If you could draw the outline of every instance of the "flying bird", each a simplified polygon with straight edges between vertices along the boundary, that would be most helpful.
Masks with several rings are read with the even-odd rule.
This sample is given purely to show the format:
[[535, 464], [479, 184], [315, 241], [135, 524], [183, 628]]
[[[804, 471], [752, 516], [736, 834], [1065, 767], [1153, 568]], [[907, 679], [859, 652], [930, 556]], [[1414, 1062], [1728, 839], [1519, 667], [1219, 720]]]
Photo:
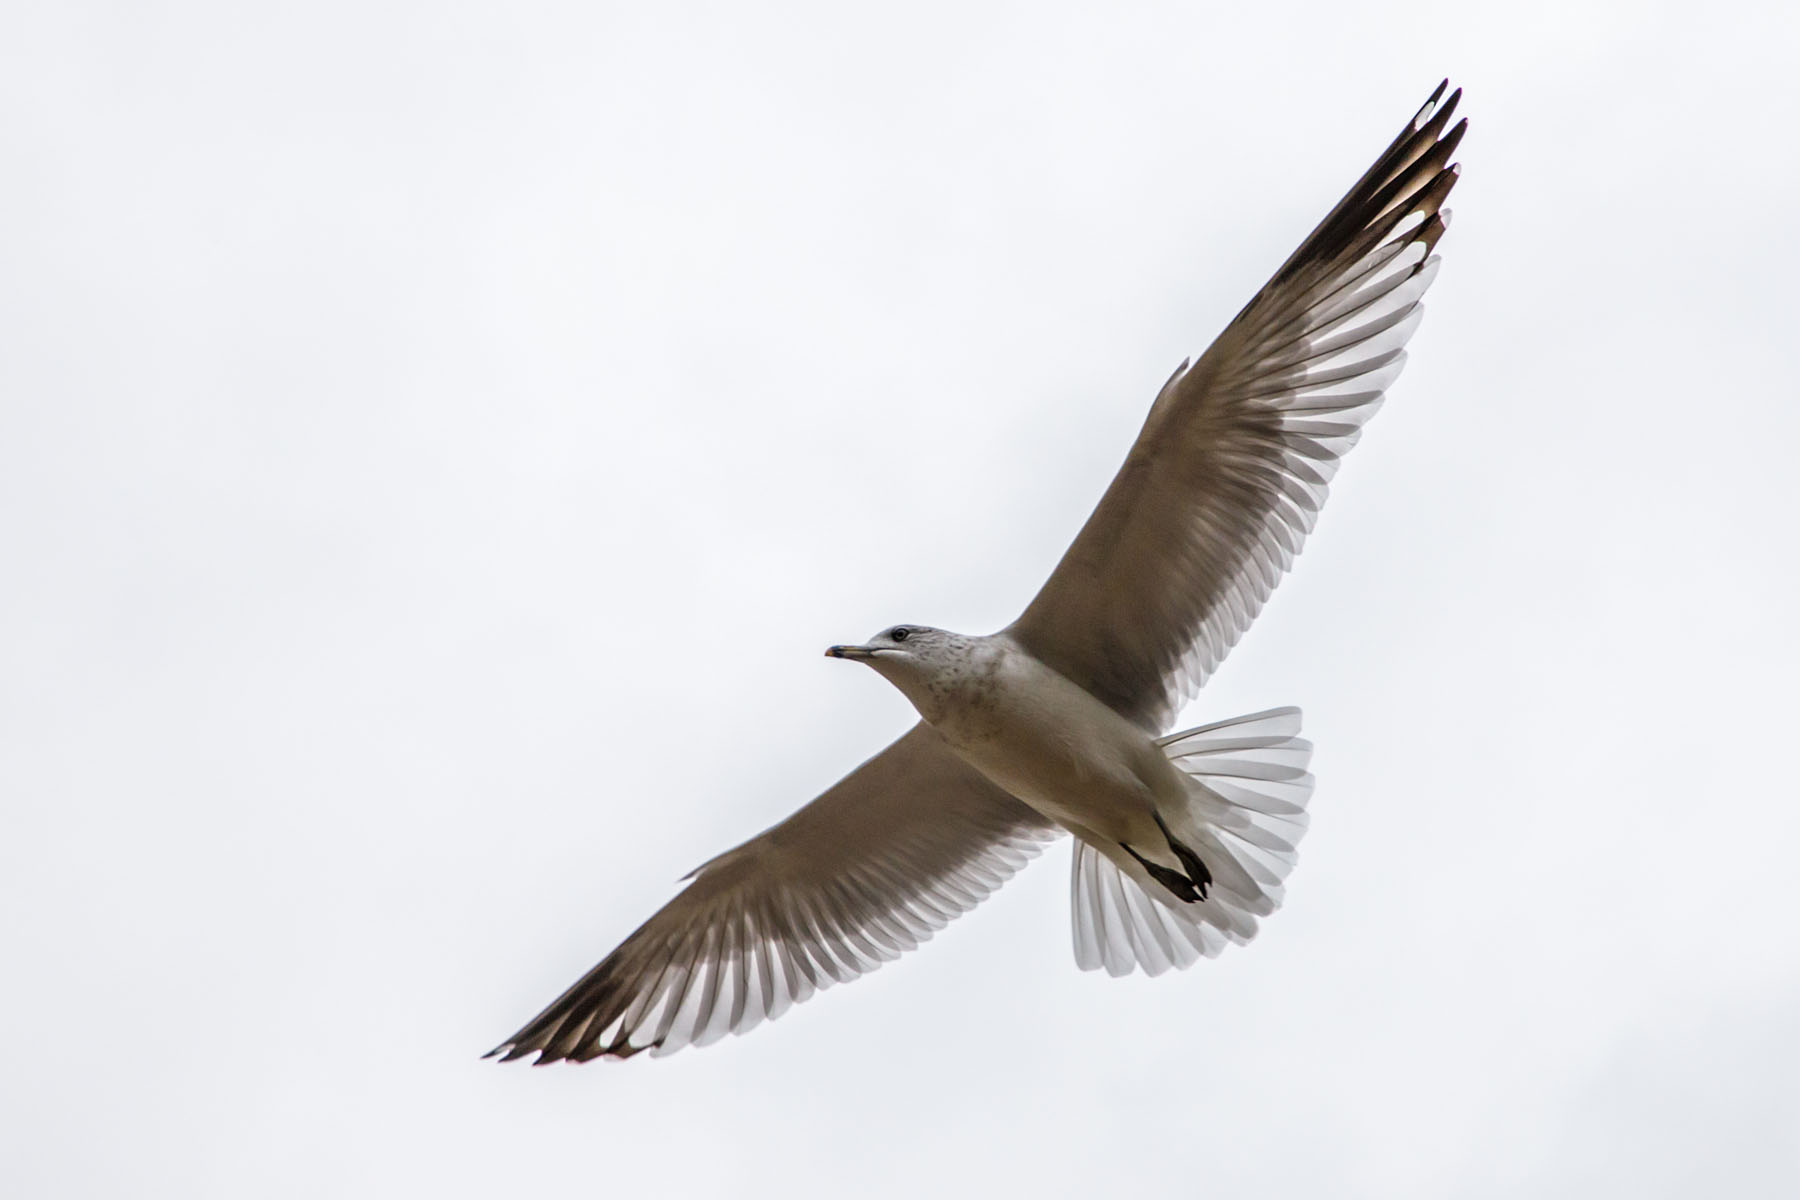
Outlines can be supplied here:
[[1284, 707], [1169, 734], [1164, 732], [1249, 625], [1310, 532], [1334, 471], [1399, 372], [1436, 268], [1465, 120], [1448, 126], [1460, 96], [1446, 82], [1199, 359], [1181, 366], [1161, 389], [1122, 468], [1040, 592], [1010, 627], [982, 637], [906, 623], [826, 653], [870, 666], [909, 698], [923, 720], [787, 820], [701, 865], [674, 899], [491, 1055], [548, 1062], [667, 1053], [751, 1029], [822, 989], [854, 978], [916, 946], [990, 894], [1051, 840], [1073, 834], [1072, 911], [1075, 960], [1084, 969], [1157, 974], [1248, 941], [1279, 904], [1308, 816], [1310, 744], [1299, 737], [1300, 710]]

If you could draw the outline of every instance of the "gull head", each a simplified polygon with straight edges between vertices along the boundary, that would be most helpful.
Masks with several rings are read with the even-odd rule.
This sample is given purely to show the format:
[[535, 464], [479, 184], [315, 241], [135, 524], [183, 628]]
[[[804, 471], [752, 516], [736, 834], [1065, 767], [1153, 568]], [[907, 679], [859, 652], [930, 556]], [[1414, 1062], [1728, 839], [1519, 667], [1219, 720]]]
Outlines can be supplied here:
[[955, 643], [962, 643], [971, 640], [948, 632], [920, 625], [897, 625], [883, 630], [863, 645], [832, 645], [825, 652], [827, 656], [866, 662], [871, 665], [908, 663], [921, 666], [947, 656]]
[[826, 650], [827, 656], [864, 662], [893, 683], [929, 717], [928, 711], [959, 678], [969, 675], [985, 639], [907, 623], [886, 628], [862, 645], [833, 645]]

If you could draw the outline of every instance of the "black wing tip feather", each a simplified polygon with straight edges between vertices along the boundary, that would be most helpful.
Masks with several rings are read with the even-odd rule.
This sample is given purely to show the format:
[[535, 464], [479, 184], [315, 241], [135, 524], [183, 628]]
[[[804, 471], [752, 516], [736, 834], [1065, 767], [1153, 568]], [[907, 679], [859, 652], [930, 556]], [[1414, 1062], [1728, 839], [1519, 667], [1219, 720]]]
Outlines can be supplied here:
[[543, 1066], [559, 1061], [584, 1062], [603, 1055], [624, 1059], [653, 1046], [603, 1045], [597, 1037], [586, 1037], [590, 1017], [598, 1006], [596, 998], [583, 996], [570, 1003], [570, 997], [564, 996], [512, 1036], [481, 1056], [483, 1060], [497, 1058], [501, 1063], [513, 1062], [535, 1053], [537, 1057], [530, 1065]]
[[480, 1056], [481, 1060], [497, 1059], [501, 1063], [511, 1063], [536, 1053], [537, 1057], [528, 1065], [542, 1067], [558, 1062], [584, 1063], [600, 1057], [627, 1059], [649, 1049], [654, 1049], [662, 1043], [658, 1042], [640, 1046], [622, 1044], [602, 1045], [597, 1039], [584, 1045], [579, 1041], [567, 1047], [553, 1047], [554, 1038], [526, 1036], [522, 1033]]
[[[513, 1062], [533, 1052], [539, 1048], [520, 1040], [508, 1040], [490, 1050], [481, 1056], [481, 1060], [498, 1059], [501, 1063]], [[540, 1065], [545, 1061], [540, 1050], [540, 1059], [534, 1065]]]
[[1450, 80], [1442, 80], [1409, 124], [1385, 150], [1316, 232], [1315, 237], [1332, 225], [1337, 217], [1349, 218], [1372, 207], [1383, 208], [1403, 192], [1414, 190], [1407, 206], [1415, 206], [1426, 189], [1419, 186], [1422, 182], [1436, 183], [1447, 173], [1452, 181], [1461, 169], [1448, 161], [1466, 133], [1468, 125], [1466, 116], [1449, 126], [1464, 92], [1459, 86], [1445, 96]]
[[541, 1065], [546, 1061], [540, 1047], [536, 1045], [522, 1032], [501, 1043], [479, 1057], [483, 1060], [496, 1059], [503, 1063], [513, 1062], [530, 1054], [535, 1051], [539, 1053], [539, 1060], [532, 1065]]
[[1450, 85], [1449, 77], [1444, 77], [1416, 114], [1411, 127], [1415, 132], [1433, 119], [1441, 115], [1446, 117], [1454, 110], [1462, 95], [1462, 90], [1459, 86], [1442, 106], [1442, 112], [1439, 111], [1439, 101], [1443, 99]]
[[[1447, 162], [1468, 130], [1466, 117], [1446, 128], [1463, 95], [1461, 87], [1450, 91], [1447, 77], [1394, 140], [1245, 308], [1244, 313], [1264, 301], [1274, 289], [1307, 271], [1337, 260], [1377, 223], [1387, 224], [1375, 241], [1380, 242], [1405, 216], [1419, 211], [1427, 220], [1405, 238], [1409, 241], [1427, 241], [1427, 254], [1444, 231], [1442, 223], [1435, 221], [1437, 210], [1460, 174], [1460, 164]], [[1384, 222], [1383, 214], [1392, 212], [1393, 218]]]

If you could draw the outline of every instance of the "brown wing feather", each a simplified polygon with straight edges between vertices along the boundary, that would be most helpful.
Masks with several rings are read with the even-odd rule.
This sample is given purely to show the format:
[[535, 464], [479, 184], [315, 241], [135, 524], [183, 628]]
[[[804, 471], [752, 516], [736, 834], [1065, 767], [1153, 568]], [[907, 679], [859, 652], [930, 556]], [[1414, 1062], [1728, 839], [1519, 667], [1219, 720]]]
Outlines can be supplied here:
[[1162, 389], [1119, 474], [1043, 588], [1009, 631], [1023, 646], [1130, 718], [1158, 733], [1207, 678], [1248, 625], [1304, 543], [1339, 457], [1355, 440], [1404, 360], [1403, 347], [1422, 311], [1417, 303], [1436, 270], [1431, 251], [1446, 228], [1440, 209], [1458, 175], [1449, 162], [1467, 122], [1445, 130], [1461, 91], [1443, 99], [1446, 83], [1194, 365], [1184, 364]]
[[923, 723], [786, 820], [699, 868], [686, 888], [558, 999], [491, 1053], [510, 1060], [537, 1052], [537, 1063], [670, 1051], [747, 1030], [835, 982], [846, 982], [913, 948], [996, 889], [1059, 831], [966, 765]]

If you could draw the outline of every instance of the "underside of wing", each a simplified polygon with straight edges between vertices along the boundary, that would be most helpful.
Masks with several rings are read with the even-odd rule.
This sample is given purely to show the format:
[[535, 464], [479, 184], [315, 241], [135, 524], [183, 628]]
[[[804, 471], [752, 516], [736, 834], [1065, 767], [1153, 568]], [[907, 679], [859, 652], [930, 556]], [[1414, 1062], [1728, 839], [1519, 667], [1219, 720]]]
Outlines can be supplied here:
[[538, 1063], [669, 1052], [748, 1030], [830, 985], [854, 978], [916, 946], [999, 887], [1059, 831], [966, 765], [923, 723], [787, 820], [699, 868], [683, 891], [570, 989], [493, 1052], [508, 1061], [536, 1052]]
[[1197, 362], [1182, 367], [1164, 386], [1122, 469], [1040, 593], [1008, 632], [1027, 649], [1144, 727], [1159, 732], [1206, 680], [1255, 616], [1310, 532], [1334, 471], [1399, 372], [1438, 261], [1432, 254], [1449, 214], [1441, 209], [1459, 170], [1449, 163], [1467, 122], [1446, 128], [1460, 95], [1441, 85], [1424, 108]]

